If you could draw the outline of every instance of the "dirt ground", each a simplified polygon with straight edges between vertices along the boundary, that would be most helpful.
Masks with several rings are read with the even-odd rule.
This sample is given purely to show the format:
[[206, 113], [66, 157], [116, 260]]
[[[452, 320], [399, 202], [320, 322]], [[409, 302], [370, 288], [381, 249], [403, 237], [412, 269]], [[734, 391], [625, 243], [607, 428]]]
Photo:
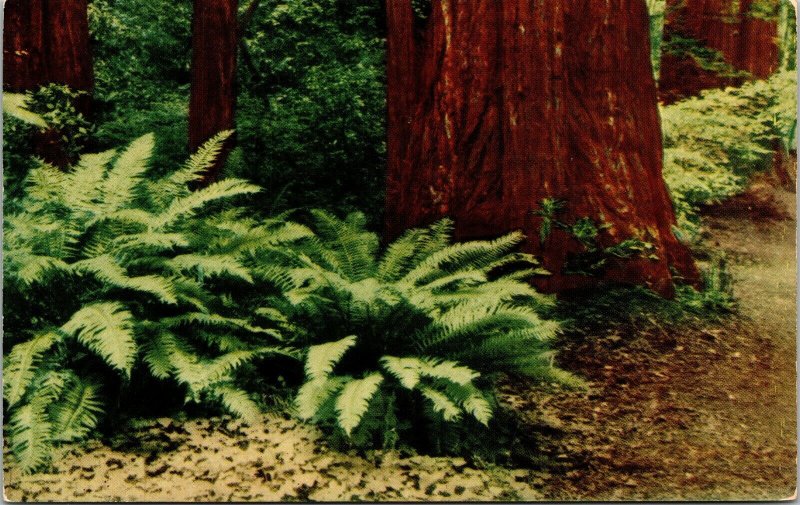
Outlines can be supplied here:
[[570, 463], [562, 473], [551, 473], [542, 489], [547, 499], [572, 500], [772, 500], [793, 497], [796, 486], [796, 394], [795, 377], [796, 323], [795, 194], [758, 185], [750, 193], [709, 211], [705, 221], [709, 229], [704, 246], [715, 255], [724, 252], [729, 259], [739, 313], [717, 324], [697, 322], [680, 326], [682, 333], [661, 330], [655, 321], [635, 334], [619, 334], [615, 331], [569, 343], [562, 352], [565, 365], [592, 380], [593, 388], [587, 395], [524, 395], [518, 400], [540, 406], [541, 416], [556, 428], [552, 441]]
[[462, 501], [512, 500], [779, 499], [793, 496], [796, 484], [795, 348], [795, 231], [794, 194], [756, 187], [755, 193], [708, 212], [706, 249], [727, 253], [739, 302], [738, 314], [716, 323], [698, 320], [680, 327], [680, 334], [653, 321], [639, 328], [621, 327], [568, 341], [561, 352], [563, 365], [591, 380], [588, 392], [528, 392], [518, 384], [504, 387], [503, 400], [527, 413], [530, 429], [538, 433], [542, 451], [551, 463], [541, 469], [476, 468], [459, 458], [403, 457], [396, 453], [375, 453], [368, 457], [333, 452], [320, 443], [316, 430], [284, 417], [267, 415], [261, 425], [251, 427], [226, 418], [180, 422], [163, 419], [138, 427], [112, 448], [98, 442], [63, 449], [52, 473], [22, 476], [12, 468], [5, 471], [5, 497], [13, 501], [125, 501], [434, 500]]

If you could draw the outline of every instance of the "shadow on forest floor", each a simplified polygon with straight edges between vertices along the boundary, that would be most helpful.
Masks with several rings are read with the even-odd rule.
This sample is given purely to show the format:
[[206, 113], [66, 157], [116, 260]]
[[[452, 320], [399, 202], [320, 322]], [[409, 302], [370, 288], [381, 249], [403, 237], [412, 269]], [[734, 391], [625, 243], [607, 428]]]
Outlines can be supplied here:
[[502, 387], [503, 402], [523, 413], [541, 452], [550, 460], [548, 470], [529, 470], [494, 467], [476, 468], [459, 458], [406, 457], [393, 452], [361, 457], [353, 453], [336, 454], [320, 443], [318, 431], [283, 417], [267, 416], [262, 426], [249, 427], [225, 418], [179, 422], [166, 419], [144, 425], [127, 437], [136, 441], [137, 450], [108, 447], [98, 442], [64, 449], [53, 473], [21, 476], [13, 469], [5, 471], [5, 498], [12, 500], [170, 501], [381, 500], [489, 500], [772, 499], [790, 497], [795, 487], [795, 226], [793, 194], [770, 190], [771, 216], [752, 209], [752, 195], [708, 211], [705, 247], [727, 253], [739, 302], [738, 314], [717, 322], [688, 317], [677, 324], [652, 319], [610, 326], [603, 331], [565, 336], [558, 361], [591, 381], [589, 392], [539, 391], [518, 382]]
[[556, 425], [561, 432], [550, 441], [568, 464], [562, 472], [553, 472], [541, 488], [547, 499], [640, 500], [776, 499], [792, 497], [796, 485], [795, 312], [795, 194], [759, 186], [742, 196], [707, 212], [705, 246], [728, 255], [739, 309], [736, 314], [717, 323], [690, 318], [674, 326], [653, 320], [633, 326], [613, 326], [600, 335], [566, 338], [559, 359], [563, 366], [591, 379], [590, 393], [550, 395], [535, 392], [519, 393], [519, 388], [507, 388], [507, 398], [520, 408]]

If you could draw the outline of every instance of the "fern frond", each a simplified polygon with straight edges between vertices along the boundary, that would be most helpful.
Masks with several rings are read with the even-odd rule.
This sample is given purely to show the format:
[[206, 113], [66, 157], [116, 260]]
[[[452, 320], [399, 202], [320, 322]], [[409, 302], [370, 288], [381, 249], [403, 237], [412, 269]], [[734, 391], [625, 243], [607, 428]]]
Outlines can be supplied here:
[[179, 247], [185, 247], [189, 245], [189, 241], [183, 233], [142, 232], [144, 233], [128, 234], [117, 237], [112, 243], [112, 247], [123, 250], [131, 248], [146, 247], [162, 250], [170, 250]]
[[250, 324], [247, 320], [227, 317], [217, 314], [213, 314], [198, 312], [188, 312], [182, 315], [170, 318], [163, 318], [160, 323], [170, 328], [185, 325], [197, 325], [209, 327], [218, 327], [243, 330], [247, 332], [264, 335], [268, 335], [279, 340], [283, 339], [279, 331], [273, 329], [260, 327]]
[[246, 392], [229, 383], [220, 383], [212, 386], [209, 391], [212, 395], [217, 398], [227, 411], [235, 415], [251, 425], [257, 424], [261, 417], [261, 412], [257, 405]]
[[416, 285], [430, 281], [445, 274], [468, 269], [480, 269], [484, 268], [511, 251], [524, 241], [525, 237], [521, 232], [514, 232], [493, 241], [477, 241], [454, 244], [433, 253], [421, 262], [405, 276], [400, 281], [412, 285]]
[[147, 169], [154, 146], [154, 135], [150, 133], [140, 137], [132, 142], [118, 157], [102, 184], [104, 210], [108, 212], [120, 209], [130, 203], [136, 196], [134, 191]]
[[308, 349], [305, 365], [305, 371], [308, 378], [312, 380], [317, 379], [322, 379], [328, 377], [333, 370], [334, 366], [338, 363], [347, 351], [356, 344], [357, 338], [351, 335], [338, 341], [312, 346]]
[[3, 92], [2, 102], [3, 112], [23, 122], [42, 128], [47, 128], [48, 124], [41, 115], [34, 113], [29, 110], [29, 104], [30, 96], [26, 94]]
[[341, 377], [322, 377], [309, 380], [302, 385], [295, 398], [295, 406], [299, 417], [304, 420], [308, 420], [314, 418], [317, 414], [321, 406], [342, 388], [348, 379]]
[[98, 395], [98, 385], [75, 377], [66, 387], [62, 397], [51, 406], [51, 416], [53, 427], [53, 437], [54, 441], [68, 442], [83, 439], [97, 426], [99, 416], [103, 411], [103, 404]]
[[378, 265], [376, 277], [385, 282], [394, 282], [403, 276], [413, 265], [413, 261], [420, 247], [420, 240], [426, 235], [427, 231], [420, 229], [412, 229], [407, 231], [399, 238], [390, 244]]
[[188, 217], [210, 202], [235, 196], [255, 193], [261, 191], [259, 187], [234, 178], [229, 178], [213, 183], [206, 187], [174, 200], [169, 205], [166, 210], [155, 217], [152, 226], [154, 230], [160, 230], [175, 223], [178, 219]]
[[190, 254], [182, 254], [174, 257], [165, 263], [177, 271], [184, 271], [196, 269], [204, 276], [216, 276], [227, 275], [244, 281], [251, 284], [253, 283], [253, 279], [248, 269], [237, 260], [228, 255], [212, 255]]
[[108, 164], [116, 153], [113, 149], [105, 152], [96, 154], [86, 154], [81, 157], [77, 165], [67, 175], [63, 184], [64, 202], [69, 208], [85, 213], [101, 215], [106, 212], [105, 205], [101, 205], [103, 186], [102, 181], [105, 176]]
[[471, 415], [483, 425], [487, 427], [493, 413], [491, 405], [480, 390], [471, 384], [455, 384], [451, 382], [445, 386], [448, 396], [457, 402], [466, 413]]
[[216, 134], [199, 147], [195, 153], [191, 155], [189, 159], [181, 169], [167, 176], [167, 181], [173, 186], [185, 186], [192, 182], [199, 181], [204, 177], [207, 170], [212, 166], [219, 156], [226, 140], [233, 134], [233, 130], [224, 130]]
[[380, 361], [387, 372], [398, 380], [403, 387], [410, 390], [414, 389], [420, 381], [421, 371], [424, 366], [421, 359], [410, 357], [400, 358], [392, 356], [383, 356]]
[[29, 286], [41, 282], [48, 273], [56, 271], [68, 272], [70, 268], [67, 263], [58, 258], [53, 257], [22, 253], [13, 253], [7, 256], [11, 263], [20, 266], [14, 273], [16, 277], [25, 285]]
[[346, 383], [338, 396], [336, 400], [336, 408], [338, 415], [338, 421], [339, 425], [345, 432], [349, 436], [358, 425], [369, 407], [369, 403], [383, 381], [383, 376], [377, 372], [368, 375], [361, 379], [352, 380]]
[[430, 387], [423, 386], [418, 389], [422, 395], [430, 401], [433, 411], [437, 413], [440, 413], [445, 421], [454, 421], [459, 419], [461, 415], [461, 410], [456, 403], [455, 403], [443, 393]]
[[153, 275], [149, 275], [133, 277], [129, 277], [124, 269], [108, 253], [95, 257], [78, 261], [72, 264], [72, 270], [80, 274], [90, 273], [98, 279], [112, 286], [148, 293], [156, 297], [163, 302], [169, 304], [177, 303], [175, 287], [168, 277]]
[[37, 167], [31, 169], [26, 178], [25, 183], [28, 197], [39, 202], [64, 204], [65, 202], [63, 197], [64, 183], [67, 176], [63, 171], [47, 163], [43, 163]]
[[333, 266], [344, 276], [354, 281], [361, 280], [372, 274], [375, 268], [374, 256], [378, 246], [378, 239], [375, 234], [363, 231], [353, 224], [363, 219], [363, 215], [351, 214], [346, 221], [340, 220], [328, 212], [320, 210], [312, 210], [311, 213], [314, 219], [315, 230], [323, 240], [331, 246], [330, 251], [335, 258]]
[[186, 384], [189, 388], [192, 397], [196, 402], [199, 398], [199, 394], [215, 383], [229, 381], [232, 377], [232, 373], [238, 368], [248, 362], [268, 354], [296, 357], [291, 350], [278, 347], [263, 347], [252, 350], [242, 350], [229, 352], [212, 359], [200, 358], [197, 354], [189, 353], [182, 349], [176, 348], [176, 352], [170, 357], [175, 374], [179, 381]]
[[35, 396], [30, 402], [20, 406], [14, 410], [10, 417], [9, 426], [9, 446], [17, 460], [22, 473], [28, 474], [40, 469], [49, 463], [51, 456], [51, 437], [53, 429], [46, 412], [49, 402], [48, 398]]
[[3, 388], [4, 398], [10, 406], [14, 406], [22, 398], [32, 381], [43, 356], [59, 338], [54, 332], [46, 332], [26, 342], [15, 345], [6, 359], [3, 375]]
[[94, 352], [110, 366], [123, 373], [126, 377], [130, 375], [136, 356], [137, 349], [133, 331], [133, 315], [117, 302], [100, 302], [85, 306], [73, 314], [70, 320], [61, 327], [62, 331], [74, 337], [81, 343]]

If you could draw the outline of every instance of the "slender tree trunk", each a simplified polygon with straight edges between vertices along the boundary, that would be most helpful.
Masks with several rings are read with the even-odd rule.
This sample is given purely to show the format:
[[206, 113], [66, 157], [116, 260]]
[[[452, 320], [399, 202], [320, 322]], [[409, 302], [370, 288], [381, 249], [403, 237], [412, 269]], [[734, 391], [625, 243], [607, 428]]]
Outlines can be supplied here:
[[[77, 99], [75, 105], [78, 111], [87, 116], [91, 113], [91, 93], [93, 86], [93, 70], [89, 40], [87, 0], [7, 0], [4, 5], [3, 68], [3, 88], [15, 92], [26, 92], [50, 83], [63, 84], [76, 91], [87, 92]], [[67, 166], [70, 162], [61, 144], [59, 132], [51, 130], [38, 133], [33, 141], [36, 153], [50, 163], [63, 167]]]
[[667, 8], [659, 85], [659, 97], [665, 103], [671, 103], [682, 98], [695, 95], [705, 89], [739, 85], [747, 78], [766, 78], [778, 68], [779, 60], [778, 21], [781, 0], [667, 0]]
[[[192, 152], [210, 138], [221, 131], [233, 129], [235, 125], [236, 79], [236, 66], [238, 33], [237, 10], [237, 0], [194, 0], [194, 8], [192, 26], [192, 60], [191, 67], [192, 77], [189, 119], [189, 147]], [[223, 153], [207, 174], [204, 183], [210, 183], [218, 178], [227, 154], [234, 144], [230, 138]]]
[[[529, 236], [525, 249], [540, 256], [553, 275], [537, 283], [543, 290], [559, 292], [592, 286], [600, 280], [644, 284], [667, 296], [673, 291], [671, 267], [691, 282], [698, 276], [688, 250], [673, 236], [674, 214], [661, 174], [661, 134], [649, 48], [648, 17], [644, 0], [531, 0], [495, 1], [434, 0], [428, 13], [413, 8], [411, 0], [387, 0], [388, 42], [388, 124], [387, 237], [392, 238], [411, 226], [425, 225], [446, 215], [455, 218], [458, 239], [488, 237], [519, 228]], [[585, 216], [612, 225], [600, 235], [605, 247], [634, 236], [654, 244], [658, 259], [635, 258], [612, 262], [600, 278], [566, 274], [563, 269], [570, 256], [582, 253], [581, 245], [565, 231], [555, 229], [542, 244], [538, 237], [542, 220], [535, 213], [544, 198], [560, 199], [567, 204], [561, 219], [569, 223]]]

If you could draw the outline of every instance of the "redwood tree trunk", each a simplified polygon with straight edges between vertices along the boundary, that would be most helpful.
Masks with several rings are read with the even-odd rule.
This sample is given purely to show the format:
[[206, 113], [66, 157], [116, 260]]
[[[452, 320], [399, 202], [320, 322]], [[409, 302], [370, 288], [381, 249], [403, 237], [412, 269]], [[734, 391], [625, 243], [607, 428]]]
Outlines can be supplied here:
[[3, 60], [4, 89], [17, 92], [28, 91], [45, 84], [54, 83], [66, 85], [75, 90], [90, 92], [93, 86], [93, 71], [90, 48], [87, 9], [87, 0], [6, 0], [4, 15]]
[[[388, 42], [388, 127], [387, 234], [390, 239], [409, 227], [425, 225], [447, 215], [455, 219], [458, 239], [489, 237], [520, 228], [529, 236], [525, 249], [540, 256], [553, 275], [537, 283], [551, 293], [588, 287], [600, 280], [644, 284], [667, 296], [673, 292], [671, 267], [691, 281], [698, 276], [688, 250], [673, 236], [674, 214], [661, 174], [661, 134], [649, 48], [648, 18], [644, 0], [525, 0], [503, 1], [434, 0], [428, 13], [413, 9], [411, 0], [387, 0]], [[630, 259], [613, 262], [600, 278], [566, 274], [563, 270], [569, 256], [583, 251], [579, 243], [565, 231], [555, 229], [542, 244], [538, 237], [541, 219], [534, 214], [544, 198], [560, 199], [567, 204], [561, 219], [569, 223], [585, 216], [611, 225], [600, 237], [606, 247], [634, 236], [655, 244], [658, 259]]]
[[[93, 71], [89, 39], [87, 0], [6, 0], [4, 8], [3, 61], [3, 88], [9, 91], [18, 92], [30, 91], [50, 83], [64, 84], [74, 90], [87, 92], [76, 100], [77, 111], [89, 116], [91, 105], [91, 93], [93, 86]], [[38, 134], [34, 140], [35, 151], [47, 161], [63, 167], [70, 162], [61, 146], [59, 132], [47, 131]]]
[[[668, 103], [697, 94], [704, 89], [740, 85], [746, 77], [766, 78], [778, 68], [779, 58], [778, 23], [780, 0], [667, 0], [663, 48], [659, 84], [659, 96], [663, 102]], [[711, 51], [722, 57], [729, 68], [722, 71], [705, 69], [684, 50], [686, 46], [676, 42], [693, 41], [698, 49]], [[745, 75], [735, 76], [736, 71], [742, 71]]]
[[[194, 7], [192, 25], [192, 57], [191, 70], [192, 76], [189, 119], [189, 147], [192, 152], [210, 138], [221, 131], [234, 128], [236, 93], [235, 84], [238, 31], [237, 26], [237, 0], [194, 0]], [[208, 172], [204, 182], [208, 183], [217, 179], [227, 153], [232, 148], [232, 139], [228, 140], [222, 155]]]

